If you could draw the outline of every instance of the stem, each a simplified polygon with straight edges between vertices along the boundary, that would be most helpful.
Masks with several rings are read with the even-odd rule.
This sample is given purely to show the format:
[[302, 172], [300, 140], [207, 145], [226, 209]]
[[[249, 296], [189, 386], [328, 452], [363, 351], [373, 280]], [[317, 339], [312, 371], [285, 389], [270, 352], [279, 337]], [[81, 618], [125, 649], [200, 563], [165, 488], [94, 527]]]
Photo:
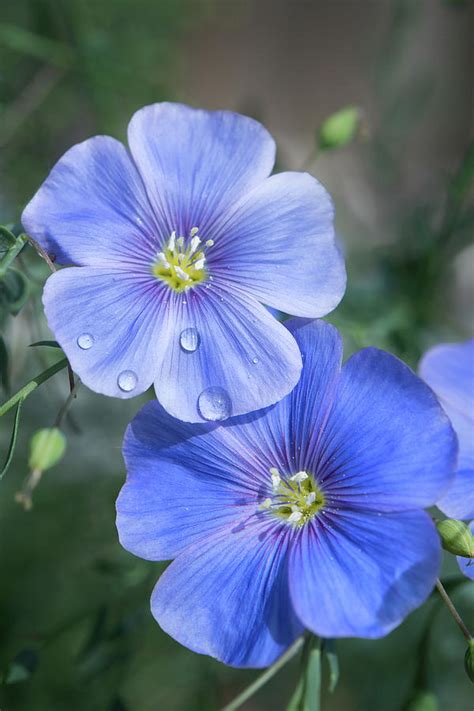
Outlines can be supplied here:
[[5, 255], [0, 262], [0, 278], [2, 278], [6, 273], [10, 265], [21, 251], [26, 243], [27, 241], [26, 235], [22, 235], [17, 238], [15, 242], [8, 250]]
[[67, 413], [74, 400], [77, 396], [77, 391], [80, 384], [79, 378], [75, 383], [67, 398], [64, 402], [59, 411], [57, 415], [54, 423], [54, 427], [60, 428]]
[[273, 677], [284, 665], [300, 651], [305, 641], [303, 637], [299, 637], [277, 661], [260, 675], [257, 679], [232, 701], [221, 710], [224, 711], [234, 711], [239, 708]]
[[443, 585], [439, 579], [436, 581], [436, 586], [441, 597], [461, 631], [467, 642], [471, 642], [473, 639], [473, 637], [462, 619], [452, 601]]
[[0, 407], [0, 417], [2, 416], [16, 405], [19, 401], [27, 398], [37, 387], [63, 369], [69, 364], [67, 358], [64, 358], [59, 361], [38, 375], [30, 381], [14, 395]]

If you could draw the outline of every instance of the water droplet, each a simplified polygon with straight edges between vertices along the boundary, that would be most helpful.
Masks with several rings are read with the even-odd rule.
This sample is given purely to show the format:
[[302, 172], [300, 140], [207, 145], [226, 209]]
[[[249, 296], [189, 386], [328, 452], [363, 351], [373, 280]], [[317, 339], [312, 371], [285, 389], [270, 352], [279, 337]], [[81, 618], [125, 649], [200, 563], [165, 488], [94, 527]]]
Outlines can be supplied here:
[[136, 374], [130, 370], [125, 370], [120, 373], [117, 380], [118, 385], [121, 390], [125, 392], [131, 392], [136, 387], [138, 379]]
[[203, 419], [210, 421], [219, 421], [228, 418], [231, 414], [231, 399], [227, 392], [222, 388], [213, 386], [206, 389], [199, 395], [198, 402], [198, 408]]
[[180, 344], [182, 349], [187, 352], [195, 352], [198, 348], [200, 344], [200, 337], [198, 331], [194, 328], [191, 327], [183, 330], [180, 335]]
[[93, 346], [94, 342], [94, 338], [91, 334], [87, 333], [83, 333], [78, 337], [77, 341], [77, 345], [83, 350], [87, 350], [91, 348]]
[[254, 357], [252, 360], [253, 365], [254, 364], [257, 364], [259, 361], [258, 357]]

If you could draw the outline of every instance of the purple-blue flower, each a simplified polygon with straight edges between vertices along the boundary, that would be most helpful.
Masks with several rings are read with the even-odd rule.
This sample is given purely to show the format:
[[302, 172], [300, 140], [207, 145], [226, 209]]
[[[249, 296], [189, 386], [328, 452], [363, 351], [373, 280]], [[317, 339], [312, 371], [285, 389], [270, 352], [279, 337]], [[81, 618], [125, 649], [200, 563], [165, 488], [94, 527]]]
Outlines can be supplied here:
[[443, 344], [434, 347], [425, 354], [420, 364], [419, 372], [421, 376], [432, 388], [450, 419], [458, 438], [459, 452], [456, 478], [448, 491], [436, 504], [449, 517], [460, 519], [474, 519], [474, 338], [463, 343]]
[[45, 286], [44, 303], [49, 325], [82, 381], [96, 392], [124, 398], [141, 393], [154, 383], [158, 401], [174, 416], [187, 421], [219, 420], [270, 405], [292, 391], [301, 373], [301, 356], [294, 338], [262, 304], [299, 316], [320, 317], [335, 308], [345, 291], [345, 263], [334, 241], [332, 202], [322, 185], [307, 173], [285, 172], [269, 177], [274, 164], [275, 144], [268, 132], [257, 121], [231, 112], [208, 112], [166, 102], [146, 107], [134, 114], [128, 128], [129, 151], [113, 138], [99, 135], [73, 147], [61, 158], [21, 216], [26, 231], [61, 264], [70, 267], [52, 275]]
[[174, 559], [158, 581], [152, 596], [152, 612], [163, 629], [185, 646], [235, 666], [261, 667], [270, 664], [306, 627], [324, 637], [358, 636], [372, 638], [387, 634], [430, 594], [440, 565], [440, 541], [432, 521], [422, 509], [433, 504], [451, 482], [457, 443], [450, 423], [430, 389], [405, 365], [391, 355], [368, 347], [350, 358], [341, 369], [342, 343], [337, 330], [324, 322], [295, 319], [286, 324], [301, 348], [304, 363], [302, 377], [293, 392], [273, 407], [221, 424], [190, 425], [171, 418], [156, 401], [147, 404], [130, 425], [123, 444], [128, 476], [117, 502], [119, 536], [124, 548], [148, 560]]

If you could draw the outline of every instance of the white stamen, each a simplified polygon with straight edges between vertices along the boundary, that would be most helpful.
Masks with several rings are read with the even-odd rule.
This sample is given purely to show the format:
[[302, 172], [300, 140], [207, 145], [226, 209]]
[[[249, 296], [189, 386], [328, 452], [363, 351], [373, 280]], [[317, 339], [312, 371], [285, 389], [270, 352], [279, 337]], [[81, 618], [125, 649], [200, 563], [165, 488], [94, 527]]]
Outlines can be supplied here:
[[271, 507], [272, 501], [270, 498], [266, 498], [259, 508], [262, 509], [268, 509]]
[[270, 471], [272, 481], [272, 485], [273, 489], [277, 489], [281, 482], [281, 478], [279, 473], [277, 469], [275, 468], [270, 468], [269, 473]]
[[184, 244], [184, 238], [185, 237], [181, 236], [176, 239], [177, 246], [182, 247]]
[[295, 511], [289, 516], [288, 521], [290, 523], [296, 523], [300, 521], [303, 516], [303, 514], [299, 511]]
[[201, 242], [201, 239], [196, 235], [191, 239], [189, 255], [190, 257], [196, 251], [198, 247]]
[[191, 278], [182, 268], [176, 265], [174, 268], [176, 273], [178, 277], [185, 281], [189, 281]]
[[214, 240], [210, 239], [206, 241], [205, 244], [208, 247], [212, 247], [214, 244]]
[[290, 477], [290, 480], [296, 482], [296, 483], [300, 483], [308, 478], [308, 474], [304, 471], [300, 471]]
[[174, 252], [176, 239], [176, 231], [173, 231], [171, 234], [168, 244], [168, 247], [169, 251]]
[[202, 270], [204, 267], [205, 262], [205, 258], [203, 257], [201, 258], [194, 263], [196, 264], [193, 265], [196, 270]]
[[170, 267], [170, 265], [163, 252], [159, 252], [157, 255], [158, 260], [162, 263], [165, 268], [169, 269]]
[[314, 492], [309, 493], [307, 497], [306, 498], [306, 502], [309, 506], [310, 505], [315, 502], [316, 498], [316, 492], [312, 491]]
[[190, 232], [190, 237], [192, 238], [198, 233], [199, 229], [198, 227], [193, 227]]

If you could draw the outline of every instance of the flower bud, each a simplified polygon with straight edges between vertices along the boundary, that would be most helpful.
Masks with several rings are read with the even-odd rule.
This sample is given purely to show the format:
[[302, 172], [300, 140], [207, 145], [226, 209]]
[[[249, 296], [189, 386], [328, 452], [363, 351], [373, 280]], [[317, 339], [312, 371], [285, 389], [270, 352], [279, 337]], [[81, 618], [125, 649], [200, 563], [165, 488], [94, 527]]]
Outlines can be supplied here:
[[436, 523], [439, 535], [440, 535], [443, 548], [452, 554], [463, 557], [470, 558], [474, 558], [474, 537], [471, 532], [468, 524], [462, 521], [451, 519], [446, 519]]
[[474, 641], [472, 638], [467, 649], [465, 655], [464, 663], [466, 672], [470, 680], [474, 683]]
[[350, 143], [354, 138], [359, 128], [360, 122], [360, 112], [358, 108], [353, 106], [348, 106], [336, 112], [327, 118], [320, 127], [319, 136], [319, 146], [322, 150], [338, 148], [342, 147]]
[[30, 444], [30, 448], [29, 465], [32, 470], [44, 471], [56, 465], [63, 457], [66, 447], [66, 439], [63, 433], [57, 428], [45, 428], [36, 432], [32, 438]]

